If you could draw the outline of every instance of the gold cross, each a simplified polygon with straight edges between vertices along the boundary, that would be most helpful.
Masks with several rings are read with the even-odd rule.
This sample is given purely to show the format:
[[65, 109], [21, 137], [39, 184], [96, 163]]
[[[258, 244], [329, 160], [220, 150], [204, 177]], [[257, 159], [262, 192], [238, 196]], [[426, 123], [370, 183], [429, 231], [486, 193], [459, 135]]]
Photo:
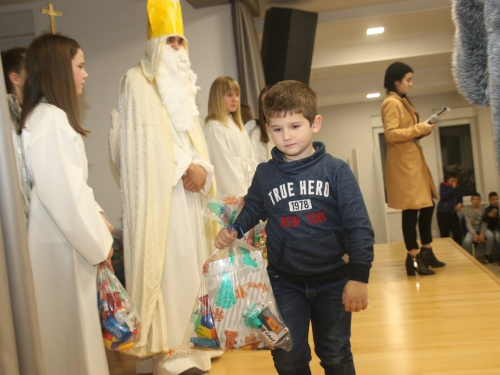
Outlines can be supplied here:
[[53, 8], [53, 7], [52, 3], [48, 3], [48, 5], [49, 9], [43, 9], [42, 7], [41, 12], [42, 14], [46, 14], [50, 16], [52, 34], [56, 34], [56, 27], [55, 20], [55, 16], [62, 16], [62, 13], [59, 11], [55, 11]]

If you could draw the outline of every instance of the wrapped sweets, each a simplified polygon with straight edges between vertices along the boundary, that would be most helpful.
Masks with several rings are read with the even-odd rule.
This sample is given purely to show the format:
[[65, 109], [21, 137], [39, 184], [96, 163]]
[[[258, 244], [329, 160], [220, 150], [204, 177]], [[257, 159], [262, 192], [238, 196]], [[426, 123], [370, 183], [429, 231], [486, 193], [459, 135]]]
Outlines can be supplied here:
[[279, 313], [261, 252], [257, 250], [249, 251], [250, 246], [240, 240], [236, 240], [233, 247], [228, 250], [229, 256], [209, 263], [207, 271], [204, 275], [205, 284], [208, 291], [209, 301], [221, 349], [271, 349], [280, 348], [290, 351], [292, 342], [290, 333], [280, 317]]
[[284, 324], [281, 319], [274, 314], [269, 307], [263, 305], [259, 306], [253, 305], [247, 308], [247, 313], [241, 314], [245, 319], [245, 325], [256, 327], [260, 332], [262, 337], [267, 342], [268, 346], [272, 348], [279, 347], [289, 338], [288, 329]]
[[135, 308], [129, 299], [127, 294], [117, 278], [105, 266], [100, 265], [98, 271], [97, 283], [98, 297], [98, 304], [104, 344], [109, 349], [115, 351], [125, 351], [131, 348], [135, 342], [139, 340], [141, 326], [139, 317]]
[[199, 298], [198, 306], [193, 313], [192, 320], [194, 335], [190, 338], [190, 342], [196, 347], [201, 348], [216, 349], [220, 348], [220, 344], [217, 335], [210, 307], [208, 293]]
[[[203, 267], [204, 287], [207, 292], [212, 317], [221, 349], [243, 349], [243, 350], [280, 348], [284, 350], [291, 350], [292, 344], [291, 336], [279, 313], [264, 261], [262, 251], [256, 249], [244, 241], [237, 239], [228, 248], [216, 250], [209, 258]], [[215, 220], [220, 224], [226, 226], [231, 226], [243, 208], [244, 202], [241, 197], [225, 197], [220, 201], [211, 201], [203, 211], [204, 215]], [[255, 229], [252, 243], [257, 242], [262, 245], [261, 241], [265, 238], [264, 226], [260, 225]]]

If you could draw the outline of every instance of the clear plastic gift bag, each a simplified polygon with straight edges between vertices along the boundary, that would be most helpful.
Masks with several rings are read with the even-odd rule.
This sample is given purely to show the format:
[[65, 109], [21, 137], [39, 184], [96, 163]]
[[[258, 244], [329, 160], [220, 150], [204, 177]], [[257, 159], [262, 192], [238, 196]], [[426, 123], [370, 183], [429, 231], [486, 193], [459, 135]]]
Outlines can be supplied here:
[[[279, 312], [271, 286], [261, 250], [256, 249], [243, 240], [235, 240], [228, 248], [215, 250], [203, 266], [203, 280], [198, 299], [195, 304], [187, 336], [190, 345], [199, 348], [215, 348], [227, 350], [236, 349], [250, 350], [255, 349], [274, 349], [279, 348], [289, 351], [292, 347], [291, 336]], [[244, 205], [242, 197], [228, 196], [219, 201], [212, 200], [203, 210], [204, 215], [215, 220], [223, 226], [229, 226], [233, 224]]]
[[236, 240], [228, 248], [216, 250], [209, 259], [204, 268], [204, 283], [215, 329], [221, 349], [240, 349], [244, 350], [263, 349], [273, 349], [280, 348], [287, 351], [292, 349], [292, 340], [288, 329], [279, 312], [261, 251], [252, 247], [242, 240]]
[[106, 266], [101, 264], [98, 267], [97, 282], [98, 306], [104, 344], [109, 350], [122, 352], [131, 348], [140, 338], [141, 325], [139, 316], [135, 307], [129, 298], [127, 293], [118, 279]]

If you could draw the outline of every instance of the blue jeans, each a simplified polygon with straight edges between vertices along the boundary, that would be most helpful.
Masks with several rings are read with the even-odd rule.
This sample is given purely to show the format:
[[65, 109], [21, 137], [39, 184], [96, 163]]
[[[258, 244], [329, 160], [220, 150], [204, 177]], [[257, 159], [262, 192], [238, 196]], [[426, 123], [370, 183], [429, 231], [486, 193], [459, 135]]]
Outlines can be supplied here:
[[500, 247], [499, 249], [500, 241], [500, 233], [498, 230], [492, 231], [488, 229], [487, 228], [485, 232], [486, 246], [486, 254], [491, 256], [493, 251], [494, 246], [495, 247], [500, 256]]
[[[468, 231], [467, 231], [464, 238], [462, 242], [462, 247], [466, 250], [471, 254], [472, 254], [472, 245], [474, 236]], [[474, 227], [476, 228], [472, 228], [475, 230], [476, 234], [479, 234], [481, 230], [481, 227]]]
[[354, 375], [355, 371], [350, 341], [351, 313], [345, 312], [342, 302], [342, 295], [347, 279], [327, 282], [319, 284], [301, 284], [288, 281], [281, 278], [271, 271], [268, 271], [271, 283], [282, 318], [289, 329], [292, 337], [293, 347], [291, 351], [287, 352], [279, 349], [272, 352], [275, 367], [280, 375], [307, 375], [311, 374], [309, 363], [311, 359], [311, 351], [308, 343], [309, 325], [311, 321], [316, 354], [320, 360], [326, 375]]

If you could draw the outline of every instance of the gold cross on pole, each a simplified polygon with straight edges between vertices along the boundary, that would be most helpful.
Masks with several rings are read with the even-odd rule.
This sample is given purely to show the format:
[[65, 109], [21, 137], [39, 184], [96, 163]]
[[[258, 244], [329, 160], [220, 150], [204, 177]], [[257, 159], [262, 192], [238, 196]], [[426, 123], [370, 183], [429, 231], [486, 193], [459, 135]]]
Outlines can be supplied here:
[[48, 8], [50, 9], [43, 9], [42, 7], [41, 12], [43, 14], [45, 14], [50, 16], [51, 28], [52, 34], [56, 34], [56, 27], [55, 20], [55, 16], [62, 16], [62, 13], [59, 11], [55, 11], [53, 8], [53, 7], [52, 3], [48, 3]]

